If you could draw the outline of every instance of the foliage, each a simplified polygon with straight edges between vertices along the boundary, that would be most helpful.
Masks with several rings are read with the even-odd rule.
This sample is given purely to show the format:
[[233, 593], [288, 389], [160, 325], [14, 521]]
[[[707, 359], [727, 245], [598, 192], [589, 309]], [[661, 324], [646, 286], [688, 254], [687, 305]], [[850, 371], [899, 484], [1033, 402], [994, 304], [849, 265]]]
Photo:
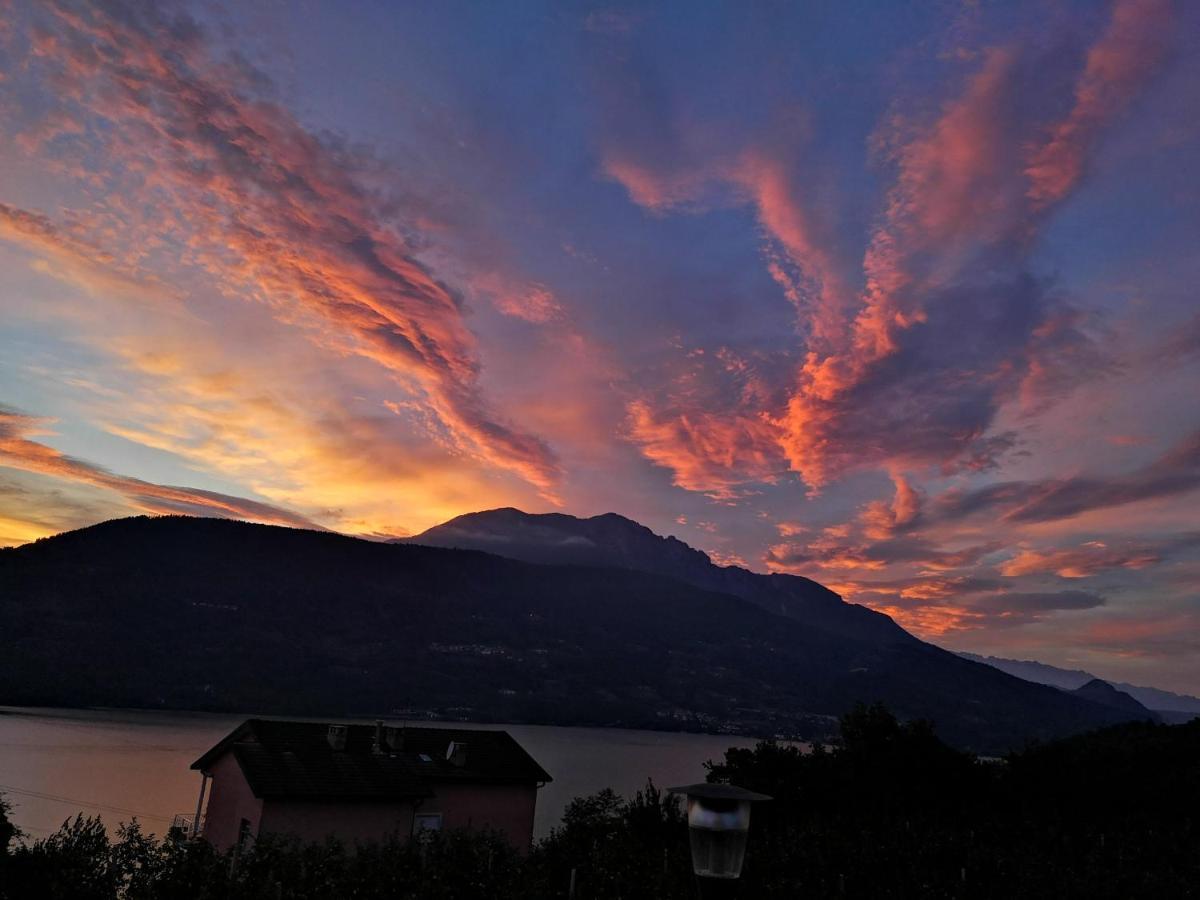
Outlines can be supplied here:
[[2, 858], [6, 852], [11, 841], [15, 838], [20, 837], [20, 833], [8, 818], [8, 814], [11, 810], [10, 804], [0, 795], [0, 858]]
[[[1193, 896], [1200, 877], [1200, 719], [1186, 725], [1129, 724], [1026, 749], [1003, 760], [981, 760], [944, 746], [926, 723], [899, 723], [884, 707], [860, 707], [841, 721], [841, 743], [804, 752], [795, 746], [765, 741], [753, 749], [729, 749], [723, 760], [709, 764], [709, 780], [736, 783], [775, 797], [755, 809], [740, 895], [746, 898], [1112, 898]], [[350, 848], [334, 841], [304, 846], [290, 839], [265, 837], [240, 857], [218, 854], [205, 844], [148, 838], [134, 822], [109, 839], [99, 820], [77, 817], [49, 838], [0, 853], [0, 899], [133, 900], [310, 900], [333, 897], [415, 900], [548, 900], [566, 897], [573, 873], [576, 900], [681, 900], [695, 896], [685, 822], [678, 799], [649, 784], [628, 801], [609, 790], [571, 802], [558, 828], [522, 857], [498, 834], [450, 831]]]
[[746, 897], [849, 897], [1112, 898], [1189, 896], [1200, 881], [1200, 820], [1200, 720], [1178, 727], [1135, 722], [1028, 749], [1002, 760], [980, 760], [941, 744], [926, 723], [899, 724], [883, 707], [860, 707], [841, 721], [842, 746], [807, 753], [768, 741], [751, 750], [731, 749], [722, 763], [710, 764], [710, 780], [737, 783], [777, 798], [755, 811], [744, 883]]
[[395, 837], [378, 844], [361, 845], [352, 852], [337, 840], [305, 845], [289, 838], [263, 837], [251, 852], [219, 854], [205, 843], [147, 837], [135, 823], [119, 829], [115, 840], [109, 840], [99, 819], [79, 817], [67, 823], [53, 836], [27, 847], [19, 847], [9, 856], [0, 889], [2, 899], [55, 898], [62, 900], [177, 900], [313, 900], [340, 897], [386, 900], [488, 900], [521, 897], [516, 878], [522, 860], [501, 835], [483, 832], [451, 831], [427, 834], [416, 842]]
[[629, 900], [691, 896], [689, 877], [691, 869], [685, 819], [678, 797], [666, 795], [651, 782], [628, 802], [609, 790], [571, 802], [564, 814], [562, 825], [543, 840], [527, 863], [531, 896], [558, 897], [560, 887], [571, 884], [571, 871], [575, 871], [576, 897], [582, 900], [620, 896]]

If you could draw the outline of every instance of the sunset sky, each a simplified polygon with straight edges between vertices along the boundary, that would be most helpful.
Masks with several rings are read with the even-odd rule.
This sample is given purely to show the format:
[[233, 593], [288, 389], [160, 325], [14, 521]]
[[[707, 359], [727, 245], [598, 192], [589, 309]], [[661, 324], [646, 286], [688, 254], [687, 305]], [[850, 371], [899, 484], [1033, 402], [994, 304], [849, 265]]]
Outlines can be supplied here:
[[127, 514], [184, 512], [381, 536], [412, 534], [460, 513], [500, 506], [588, 515], [614, 510], [711, 553], [715, 561], [810, 576], [946, 647], [1085, 668], [1107, 677], [1200, 694], [1200, 4], [1164, 0], [667, 4], [235, 2], [199, 5], [0, 1], [0, 546]]

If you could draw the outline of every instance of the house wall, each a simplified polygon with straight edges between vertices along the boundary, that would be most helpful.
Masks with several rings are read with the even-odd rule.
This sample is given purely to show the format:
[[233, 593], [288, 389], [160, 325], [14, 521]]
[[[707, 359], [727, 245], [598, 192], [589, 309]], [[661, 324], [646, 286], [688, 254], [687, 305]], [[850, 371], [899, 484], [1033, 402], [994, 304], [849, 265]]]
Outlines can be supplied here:
[[440, 784], [435, 787], [435, 796], [424, 800], [417, 811], [422, 814], [442, 813], [444, 828], [494, 829], [503, 832], [518, 850], [525, 852], [531, 848], [537, 795], [537, 787], [531, 783], [523, 785], [506, 785]]
[[515, 848], [525, 853], [531, 847], [537, 792], [535, 784], [515, 785], [438, 784], [434, 795], [417, 802], [370, 803], [263, 800], [256, 798], [232, 754], [225, 754], [210, 767], [211, 778], [203, 837], [219, 851], [229, 850], [237, 842], [241, 821], [248, 820], [251, 834], [257, 837], [261, 833], [294, 834], [304, 842], [321, 841], [332, 835], [351, 846], [357, 843], [380, 840], [390, 834], [409, 835], [412, 831], [414, 813], [443, 815], [443, 828], [493, 829], [504, 833]]
[[202, 836], [219, 851], [228, 850], [236, 843], [241, 822], [244, 818], [250, 822], [250, 834], [257, 835], [263, 810], [263, 802], [254, 795], [239, 766], [232, 754], [227, 753], [214, 762], [210, 770], [212, 778], [209, 791]]
[[264, 801], [261, 828], [262, 833], [292, 834], [306, 842], [319, 842], [333, 835], [351, 848], [357, 843], [376, 842], [393, 833], [406, 838], [412, 831], [414, 807], [411, 802], [378, 803], [316, 802], [268, 799]]

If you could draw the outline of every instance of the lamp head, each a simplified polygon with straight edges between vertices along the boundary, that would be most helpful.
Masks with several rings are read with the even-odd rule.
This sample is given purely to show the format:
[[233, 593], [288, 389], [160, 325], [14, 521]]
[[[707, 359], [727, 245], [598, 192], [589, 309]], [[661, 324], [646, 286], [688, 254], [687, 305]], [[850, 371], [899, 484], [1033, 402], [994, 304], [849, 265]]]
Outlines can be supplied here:
[[744, 860], [752, 802], [770, 800], [769, 796], [731, 785], [717, 784], [696, 784], [668, 789], [670, 793], [686, 795], [693, 873], [702, 878], [734, 879], [739, 878]]

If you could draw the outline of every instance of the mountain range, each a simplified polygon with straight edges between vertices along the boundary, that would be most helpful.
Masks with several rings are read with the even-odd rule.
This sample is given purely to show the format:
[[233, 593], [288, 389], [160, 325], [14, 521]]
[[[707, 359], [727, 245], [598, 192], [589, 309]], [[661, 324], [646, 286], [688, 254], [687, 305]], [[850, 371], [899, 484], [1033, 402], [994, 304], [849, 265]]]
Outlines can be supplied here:
[[812, 580], [713, 565], [704, 554], [617, 515], [581, 519], [500, 510], [462, 517], [402, 543], [380, 543], [327, 533], [218, 520], [171, 517], [115, 520], [0, 552], [0, 703], [15, 705], [95, 705], [316, 715], [384, 715], [480, 721], [663, 728], [822, 738], [855, 702], [884, 701], [900, 718], [930, 718], [944, 739], [986, 753], [1132, 718], [1136, 713], [1021, 679], [918, 640], [878, 613], [847, 603]]
[[[1066, 691], [1076, 691], [1090, 682], [1100, 680], [1094, 674], [1081, 670], [1065, 669], [1030, 660], [1017, 660], [991, 656], [985, 656], [962, 652], [962, 656], [971, 660], [987, 664], [1020, 678], [1037, 683], [1050, 685]], [[1200, 714], [1200, 698], [1171, 692], [1152, 687], [1140, 686], [1118, 681], [1105, 682], [1135, 700], [1144, 707], [1155, 712], [1168, 721], [1187, 720]]]

